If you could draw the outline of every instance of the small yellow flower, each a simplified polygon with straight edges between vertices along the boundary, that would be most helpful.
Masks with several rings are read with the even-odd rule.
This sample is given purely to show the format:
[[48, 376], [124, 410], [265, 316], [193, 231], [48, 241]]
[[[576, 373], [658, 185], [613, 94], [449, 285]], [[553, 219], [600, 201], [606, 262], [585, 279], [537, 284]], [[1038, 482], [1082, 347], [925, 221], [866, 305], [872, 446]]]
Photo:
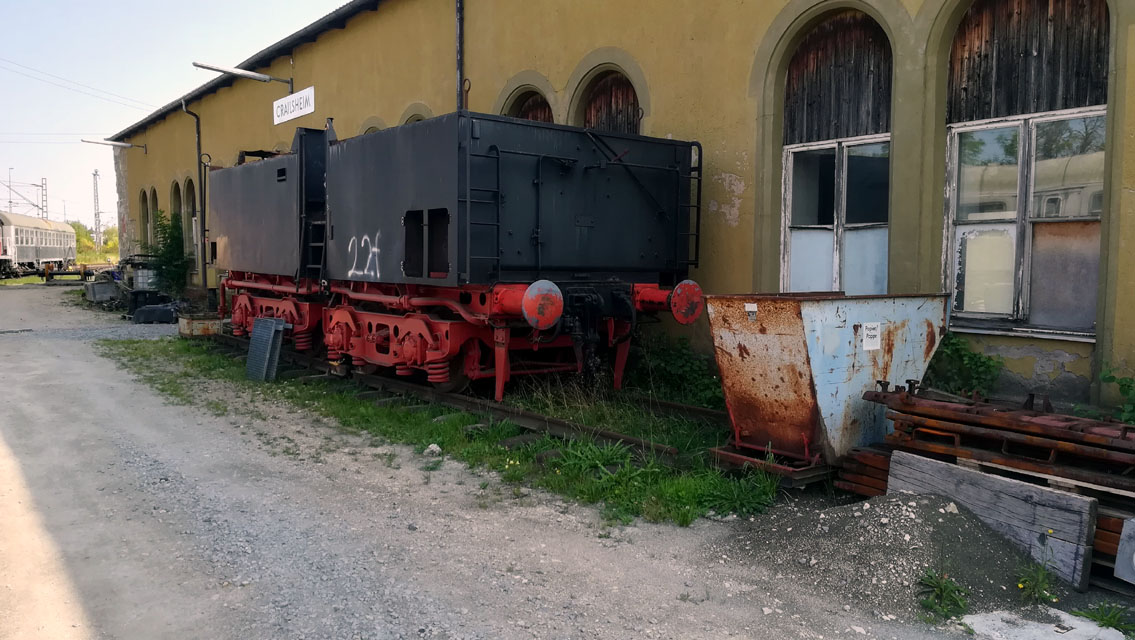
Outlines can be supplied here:
[[1049, 534], [1053, 534], [1054, 532], [1054, 530], [1050, 528], [1050, 529], [1047, 530], [1048, 535]]
[[1058, 602], [1058, 598], [1055, 598], [1055, 596], [1052, 600], [1053, 604], [1054, 603]]
[[1021, 583], [1018, 583], [1018, 587], [1019, 589], [1023, 589], [1024, 587], [1025, 586]]

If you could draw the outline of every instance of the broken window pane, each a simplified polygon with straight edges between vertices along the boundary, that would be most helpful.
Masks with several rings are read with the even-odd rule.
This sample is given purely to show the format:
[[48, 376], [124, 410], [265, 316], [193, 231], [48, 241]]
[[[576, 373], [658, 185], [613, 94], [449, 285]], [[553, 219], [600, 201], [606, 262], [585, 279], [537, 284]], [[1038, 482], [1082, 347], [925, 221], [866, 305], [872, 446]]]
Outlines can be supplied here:
[[792, 201], [791, 222], [792, 226], [803, 225], [832, 225], [834, 221], [835, 191], [835, 164], [836, 152], [835, 148], [821, 150], [801, 151], [792, 154]]
[[1016, 223], [966, 225], [957, 227], [956, 251], [955, 309], [959, 311], [1000, 314], [1010, 314], [1013, 308], [1014, 292], [1014, 273], [1016, 261]]
[[1029, 304], [1030, 308], [1029, 324], [1065, 329], [1092, 330], [1095, 322], [1100, 246], [1100, 223], [1096, 221], [1075, 221], [1071, 222], [1039, 222], [1033, 224]]
[[1019, 127], [1011, 127], [964, 132], [957, 136], [958, 162], [956, 217], [958, 221], [969, 221], [1015, 219], [1017, 214]]
[[867, 227], [865, 228], [847, 228], [844, 233], [843, 274], [843, 288], [848, 295], [887, 294], [888, 274], [888, 227]]
[[[1035, 147], [1036, 157], [1033, 180], [1032, 215], [1039, 218], [1094, 216], [1100, 215], [1102, 207], [1102, 190], [1104, 174], [1104, 145], [1105, 123], [1103, 116], [1036, 123], [1035, 131]], [[1097, 192], [1101, 197], [1097, 202], [1092, 200]]]
[[794, 292], [811, 291], [831, 291], [833, 287], [834, 231], [824, 229], [791, 229], [790, 234], [790, 253], [789, 290]]
[[878, 143], [852, 146], [847, 147], [846, 203], [846, 216], [845, 220], [846, 224], [877, 223], [886, 223], [888, 219], [889, 195], [889, 143]]

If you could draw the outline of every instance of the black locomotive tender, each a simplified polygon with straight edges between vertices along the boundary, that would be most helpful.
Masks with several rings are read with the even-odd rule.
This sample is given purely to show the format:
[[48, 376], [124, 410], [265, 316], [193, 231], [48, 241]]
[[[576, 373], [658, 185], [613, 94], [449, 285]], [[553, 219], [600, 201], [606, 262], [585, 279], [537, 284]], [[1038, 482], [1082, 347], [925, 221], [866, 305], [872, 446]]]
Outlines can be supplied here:
[[232, 291], [233, 333], [249, 332], [255, 317], [285, 317], [297, 349], [314, 349], [318, 336], [330, 359], [368, 370], [389, 366], [402, 376], [424, 371], [432, 382], [454, 386], [470, 379], [495, 377], [498, 400], [511, 375], [579, 370], [597, 346], [615, 350], [615, 385], [620, 385], [630, 337], [640, 312], [669, 311], [680, 323], [693, 323], [703, 310], [700, 288], [686, 277], [698, 260], [701, 184], [701, 149], [698, 143], [603, 132], [464, 111], [338, 141], [332, 129], [297, 129], [290, 153], [211, 172], [210, 232], [216, 248], [216, 266], [229, 272], [222, 287]]

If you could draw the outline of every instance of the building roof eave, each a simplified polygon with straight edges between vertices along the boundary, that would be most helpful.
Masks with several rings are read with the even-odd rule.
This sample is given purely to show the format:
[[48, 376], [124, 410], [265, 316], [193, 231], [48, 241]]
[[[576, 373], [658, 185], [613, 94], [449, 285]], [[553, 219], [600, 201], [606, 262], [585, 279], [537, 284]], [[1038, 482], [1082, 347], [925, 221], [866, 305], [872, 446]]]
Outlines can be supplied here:
[[[350, 1], [316, 21], [260, 51], [236, 66], [241, 69], [253, 71], [267, 66], [278, 57], [288, 54], [301, 44], [315, 41], [319, 35], [331, 30], [343, 28], [348, 20], [362, 12], [376, 9], [383, 0], [350, 0]], [[174, 112], [181, 110], [183, 102], [187, 104], [233, 84], [237, 77], [228, 74], [223, 74], [205, 83], [154, 111], [141, 120], [105, 139], [113, 141], [122, 141], [144, 130]]]

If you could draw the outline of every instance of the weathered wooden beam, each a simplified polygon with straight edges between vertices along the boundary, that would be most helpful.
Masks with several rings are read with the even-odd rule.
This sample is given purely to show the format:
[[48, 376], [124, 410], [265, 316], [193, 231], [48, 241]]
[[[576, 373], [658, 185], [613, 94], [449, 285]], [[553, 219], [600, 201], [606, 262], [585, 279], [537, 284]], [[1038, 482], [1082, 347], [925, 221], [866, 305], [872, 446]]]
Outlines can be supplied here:
[[895, 452], [892, 456], [887, 490], [889, 494], [904, 492], [939, 495], [950, 498], [973, 513], [993, 529], [1029, 553], [1035, 561], [1047, 564], [1054, 574], [1069, 582], [1077, 590], [1087, 590], [1098, 507], [1097, 499], [1047, 488], [1004, 477], [987, 474], [904, 452]]

